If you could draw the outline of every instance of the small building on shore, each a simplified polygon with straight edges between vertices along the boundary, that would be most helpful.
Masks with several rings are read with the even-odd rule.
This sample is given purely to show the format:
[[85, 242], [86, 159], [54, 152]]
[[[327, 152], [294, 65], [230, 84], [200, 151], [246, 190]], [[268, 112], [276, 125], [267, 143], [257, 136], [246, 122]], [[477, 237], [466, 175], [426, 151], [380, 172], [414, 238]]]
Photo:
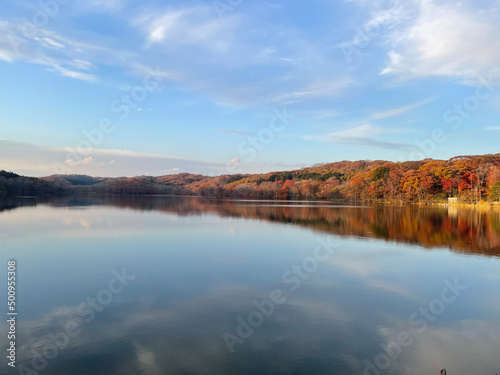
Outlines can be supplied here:
[[448, 199], [448, 203], [449, 205], [458, 204], [459, 202], [459, 198], [455, 197], [449, 197]]

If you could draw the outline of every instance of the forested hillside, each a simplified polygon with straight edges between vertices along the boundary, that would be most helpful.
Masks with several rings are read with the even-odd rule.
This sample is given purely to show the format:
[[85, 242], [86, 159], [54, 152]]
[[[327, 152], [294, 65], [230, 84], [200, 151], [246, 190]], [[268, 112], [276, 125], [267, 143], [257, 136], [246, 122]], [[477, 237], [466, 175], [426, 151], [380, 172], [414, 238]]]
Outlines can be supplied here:
[[21, 176], [12, 172], [0, 171], [0, 197], [5, 196], [33, 196], [58, 193], [62, 192], [62, 189], [47, 181], [37, 178]]
[[427, 159], [426, 160], [397, 163], [384, 161], [370, 161], [342, 162], [320, 165], [295, 171], [269, 173], [262, 175], [240, 176], [223, 176], [199, 181], [188, 186], [189, 191], [197, 195], [218, 196], [226, 196], [242, 198], [286, 199], [315, 199], [379, 201], [396, 202], [420, 202], [443, 201], [450, 197], [457, 197], [466, 202], [476, 202], [482, 200], [498, 201], [500, 197], [500, 154], [494, 155], [470, 156], [455, 157], [447, 161]]
[[144, 176], [128, 178], [102, 178], [74, 175], [57, 175], [39, 179], [20, 176], [9, 172], [0, 172], [0, 195], [36, 195], [61, 192], [75, 192], [105, 194], [158, 194], [195, 195], [219, 197], [296, 200], [308, 199], [349, 200], [380, 202], [421, 202], [444, 201], [449, 197], [457, 197], [466, 202], [477, 202], [483, 200], [496, 201], [500, 200], [500, 154], [492, 155], [460, 156], [447, 160], [434, 160], [430, 159], [398, 163], [383, 161], [347, 161], [318, 165], [300, 170], [248, 175], [227, 175], [212, 177], [184, 173], [157, 177]]

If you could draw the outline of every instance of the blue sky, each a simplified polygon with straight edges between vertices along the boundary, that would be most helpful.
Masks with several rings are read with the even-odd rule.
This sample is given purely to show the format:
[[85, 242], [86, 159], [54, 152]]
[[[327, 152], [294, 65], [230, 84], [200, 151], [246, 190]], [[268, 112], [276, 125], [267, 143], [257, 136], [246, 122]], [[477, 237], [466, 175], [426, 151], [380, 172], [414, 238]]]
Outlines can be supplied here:
[[499, 152], [500, 120], [500, 1], [393, 0], [307, 1], [263, 1], [259, 0], [179, 1], [94, 0], [79, 2], [67, 0], [21, 1], [5, 0], [0, 17], [0, 168], [37, 176], [58, 173], [81, 173], [104, 176], [158, 175], [185, 172], [213, 175], [236, 172], [261, 172], [299, 168], [317, 163], [364, 159], [404, 160]]

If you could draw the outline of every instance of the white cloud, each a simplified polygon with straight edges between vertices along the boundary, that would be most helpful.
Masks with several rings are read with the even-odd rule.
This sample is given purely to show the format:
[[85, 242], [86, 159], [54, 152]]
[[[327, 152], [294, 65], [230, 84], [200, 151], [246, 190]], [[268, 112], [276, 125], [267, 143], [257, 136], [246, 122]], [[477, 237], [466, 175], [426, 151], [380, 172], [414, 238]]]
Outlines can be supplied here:
[[162, 170], [157, 174], [159, 175], [163, 175], [176, 174], [181, 172], [181, 169], [179, 168], [173, 168], [169, 169]]
[[466, 82], [477, 81], [478, 76], [500, 78], [500, 69], [497, 63], [500, 59], [500, 18], [498, 12], [493, 8], [478, 8], [476, 3], [471, 1], [455, 2], [457, 1], [415, 0], [407, 3], [407, 7], [414, 7], [414, 17], [407, 22], [408, 26], [403, 28], [399, 28], [388, 37], [388, 41], [391, 45], [388, 65], [382, 70], [382, 74], [393, 74], [403, 78], [413, 78], [435, 76], [442, 76], [459, 78]]
[[0, 46], [0, 60], [3, 60], [8, 62], [12, 62], [14, 58], [14, 55], [11, 50], [10, 52], [8, 49], [2, 48]]
[[91, 63], [87, 61], [78, 59], [74, 59], [71, 64], [73, 66], [78, 68], [82, 70], [89, 70], [94, 68], [94, 65]]
[[91, 82], [96, 82], [99, 80], [97, 76], [93, 74], [81, 72], [76, 71], [64, 68], [59, 66], [55, 66], [54, 69], [55, 71], [59, 72], [59, 74], [63, 76]]
[[34, 37], [36, 38], [33, 38], [45, 46], [43, 47], [52, 48], [61, 49], [66, 47], [65, 44], [58, 42], [50, 38], [45, 37], [43, 38]]
[[92, 157], [87, 157], [80, 161], [76, 161], [72, 159], [69, 159], [65, 160], [64, 164], [71, 168], [75, 168], [80, 166], [89, 165], [93, 164], [94, 162]]
[[[21, 24], [0, 21], [0, 59], [9, 62], [25, 62], [45, 67], [49, 71], [61, 76], [90, 82], [123, 86], [122, 82], [116, 82], [116, 75], [109, 77], [103, 76], [112, 69], [134, 77], [145, 75], [145, 66], [162, 66], [155, 76], [176, 82], [172, 89], [200, 93], [217, 105], [241, 108], [268, 107], [270, 102], [289, 103], [314, 99], [334, 97], [344, 90], [353, 85], [353, 81], [343, 72], [337, 54], [330, 50], [327, 42], [311, 38], [299, 27], [279, 24], [262, 18], [263, 5], [268, 13], [282, 11], [269, 4], [248, 7], [247, 12], [233, 12], [220, 19], [210, 3], [202, 6], [171, 5], [167, 8], [154, 3], [141, 6], [142, 13], [127, 13], [120, 11], [128, 5], [127, 1], [113, 0], [92, 0], [86, 3], [72, 5], [73, 16], [85, 11], [108, 11], [113, 17], [129, 23], [130, 32], [138, 32], [145, 38], [141, 41], [134, 39], [125, 41], [112, 33], [99, 35], [70, 28], [56, 31], [39, 29], [35, 38], [27, 38], [23, 36]], [[13, 49], [8, 35], [14, 35], [18, 44]], [[48, 26], [61, 27], [53, 23]]]
[[496, 131], [500, 130], [500, 126], [489, 126], [491, 127], [487, 127], [484, 129], [492, 131]]
[[231, 44], [231, 32], [236, 25], [235, 22], [236, 17], [226, 17], [222, 20], [214, 16], [214, 10], [209, 6], [205, 7], [196, 7], [171, 10], [161, 13], [156, 10], [151, 12], [144, 13], [136, 18], [133, 22], [134, 25], [138, 26], [145, 32], [147, 41], [146, 44], [147, 47], [157, 43], [166, 43], [171, 45], [194, 44], [202, 45], [204, 47], [219, 50], [227, 50]]
[[[354, 2], [361, 6], [366, 7], [370, 9], [370, 17], [361, 28], [355, 27], [355, 33], [351, 40], [344, 42], [339, 45], [341, 49], [347, 52], [353, 47], [359, 52], [368, 45], [399, 24], [406, 18], [406, 10], [399, 1], [390, 1], [382, 0], [378, 1], [354, 0], [348, 0], [344, 2]], [[349, 59], [347, 55], [345, 57]]]

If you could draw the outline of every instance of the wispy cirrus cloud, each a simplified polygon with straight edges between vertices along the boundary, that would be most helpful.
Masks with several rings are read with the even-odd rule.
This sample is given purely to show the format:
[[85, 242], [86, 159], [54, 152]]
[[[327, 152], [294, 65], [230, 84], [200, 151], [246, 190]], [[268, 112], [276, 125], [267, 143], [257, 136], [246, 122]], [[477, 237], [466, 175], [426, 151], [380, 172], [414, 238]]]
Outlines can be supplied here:
[[317, 81], [310, 83], [296, 91], [281, 93], [274, 97], [275, 101], [285, 104], [289, 104], [300, 101], [334, 96], [338, 95], [349, 87], [353, 87], [358, 84], [354, 81], [345, 77], [340, 77], [336, 80], [324, 81]]
[[[179, 83], [183, 89], [194, 92], [200, 92], [207, 96], [216, 104], [236, 108], [247, 108], [259, 106], [268, 106], [270, 102], [293, 103], [317, 99], [333, 98], [343, 91], [357, 84], [348, 74], [338, 73], [333, 67], [331, 53], [324, 43], [311, 40], [298, 28], [280, 26], [261, 18], [262, 3], [254, 9], [247, 9], [246, 13], [228, 13], [221, 21], [211, 5], [187, 6], [172, 6], [166, 9], [151, 9], [138, 14], [129, 24], [138, 29], [144, 38], [144, 46], [148, 54], [169, 62], [174, 69], [182, 72], [183, 78]], [[270, 7], [270, 13], [278, 10]]]
[[100, 48], [92, 45], [83, 43], [64, 37], [53, 31], [42, 29], [37, 29], [36, 36], [30, 37], [26, 33], [23, 25], [19, 23], [14, 23], [5, 21], [0, 23], [0, 59], [11, 63], [17, 61], [21, 61], [46, 67], [47, 70], [63, 76], [91, 82], [98, 82], [99, 78], [95, 72], [95, 65], [86, 60], [92, 55]]
[[366, 146], [392, 150], [400, 150], [411, 149], [414, 147], [405, 143], [393, 142], [385, 140], [377, 139], [378, 136], [400, 134], [406, 131], [403, 129], [389, 129], [376, 126], [367, 123], [362, 125], [351, 127], [341, 130], [323, 135], [312, 135], [304, 137], [307, 140], [313, 140], [338, 144], [351, 145]]
[[[89, 13], [104, 12], [110, 21], [118, 19], [125, 24], [126, 32], [138, 36], [125, 45], [120, 38], [110, 35], [96, 35], [85, 30], [59, 30], [39, 29], [35, 38], [25, 38], [20, 22], [0, 21], [0, 59], [9, 62], [21, 61], [42, 66], [57, 75], [95, 83], [109, 83], [109, 71], [120, 71], [136, 77], [141, 71], [140, 66], [161, 66], [176, 82], [175, 88], [184, 92], [200, 93], [215, 104], [235, 108], [246, 108], [268, 106], [270, 102], [291, 103], [335, 97], [355, 84], [349, 76], [334, 69], [331, 53], [325, 44], [307, 36], [300, 28], [291, 25], [283, 26], [261, 18], [262, 9], [270, 13], [283, 11], [264, 3], [248, 9], [246, 13], [237, 12], [229, 13], [222, 19], [218, 17], [211, 4], [197, 3], [184, 4], [178, 3], [167, 7], [154, 3], [143, 5], [133, 15], [124, 11], [135, 4], [129, 0], [114, 0], [107, 2], [100, 0], [93, 0], [84, 4], [68, 5], [68, 14], [89, 17]], [[16, 47], [12, 46], [10, 35], [16, 40]]]
[[404, 114], [415, 108], [428, 104], [435, 100], [435, 98], [429, 98], [422, 101], [409, 105], [384, 111], [373, 113], [370, 117], [373, 119], [377, 120], [398, 116]]

